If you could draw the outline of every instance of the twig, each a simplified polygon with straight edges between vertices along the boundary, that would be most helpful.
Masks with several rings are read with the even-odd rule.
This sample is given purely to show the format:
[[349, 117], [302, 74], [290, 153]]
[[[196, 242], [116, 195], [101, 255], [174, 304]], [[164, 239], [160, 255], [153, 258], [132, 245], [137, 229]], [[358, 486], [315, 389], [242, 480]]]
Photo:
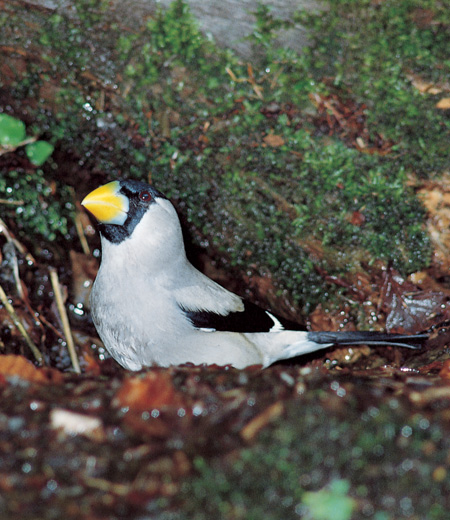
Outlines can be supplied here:
[[44, 364], [44, 359], [41, 353], [25, 329], [19, 317], [15, 311], [1, 285], [0, 286], [0, 299], [8, 313], [12, 319], [15, 325], [24, 338], [27, 344], [31, 350], [35, 358], [40, 365]]
[[4, 199], [0, 198], [0, 204], [9, 205], [13, 205], [22, 206], [26, 203], [25, 202], [24, 200], [12, 200]]
[[75, 349], [74, 342], [68, 318], [64, 304], [60, 285], [57, 272], [55, 268], [50, 267], [49, 269], [51, 282], [55, 296], [56, 303], [61, 320], [66, 340], [70, 358], [75, 372], [79, 374], [81, 372], [77, 356]]
[[0, 148], [0, 155], [2, 155], [13, 152], [14, 151], [18, 148], [34, 142], [37, 140], [37, 137], [29, 137], [24, 140], [16, 145], [1, 145]]
[[33, 264], [37, 263], [33, 257], [27, 250], [12, 234], [8, 229], [5, 222], [0, 218], [0, 233], [4, 234], [8, 242], [12, 241], [14, 245], [19, 252], [26, 257], [26, 260], [32, 262]]
[[84, 233], [84, 231], [80, 215], [78, 211], [77, 210], [74, 221], [75, 222], [75, 226], [81, 245], [84, 254], [88, 255], [90, 254], [90, 250], [88, 242]]
[[237, 78], [233, 71], [228, 67], [225, 68], [225, 70], [234, 82], [239, 83], [249, 83], [252, 87], [254, 92], [259, 99], [263, 100], [263, 93], [262, 95], [263, 90], [262, 86], [258, 85], [254, 76], [253, 69], [250, 63], [247, 66], [247, 70], [249, 77], [247, 78]]
[[82, 480], [87, 486], [106, 492], [114, 493], [114, 494], [119, 496], [123, 496], [129, 493], [131, 487], [123, 484], [111, 482], [105, 479], [98, 478], [94, 477], [86, 477]]
[[82, 212], [81, 205], [76, 200], [75, 191], [71, 186], [70, 188], [71, 196], [74, 202], [75, 208], [76, 210], [74, 220], [76, 231], [79, 238], [82, 249], [84, 254], [89, 255], [90, 253], [90, 248], [88, 242], [86, 238], [81, 216], [81, 210]]
[[4, 234], [5, 236], [8, 241], [12, 240], [11, 234], [10, 233], [4, 221], [0, 218], [0, 233]]
[[20, 298], [24, 301], [24, 293], [19, 273], [18, 262], [16, 252], [16, 246], [15, 241], [11, 235], [8, 231], [4, 222], [0, 218], [0, 232], [2, 232], [7, 239], [7, 243], [4, 248], [4, 254], [7, 255], [9, 260], [12, 265], [13, 276], [15, 281], [17, 292]]
[[288, 200], [278, 193], [268, 184], [258, 176], [251, 176], [250, 178], [261, 188], [273, 198], [278, 208], [288, 215], [292, 220], [298, 217], [298, 212], [295, 205], [291, 204]]

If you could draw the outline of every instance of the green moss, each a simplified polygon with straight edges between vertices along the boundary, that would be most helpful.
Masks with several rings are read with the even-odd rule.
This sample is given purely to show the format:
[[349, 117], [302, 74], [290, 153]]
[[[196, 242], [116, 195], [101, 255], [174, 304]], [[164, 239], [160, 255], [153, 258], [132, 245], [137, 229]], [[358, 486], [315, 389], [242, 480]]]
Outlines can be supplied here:
[[68, 188], [63, 185], [58, 185], [57, 193], [41, 168], [32, 172], [20, 169], [4, 172], [0, 177], [0, 196], [3, 200], [2, 205], [2, 218], [14, 218], [16, 224], [15, 231], [28, 242], [34, 242], [37, 237], [46, 241], [52, 241], [58, 238], [67, 238], [68, 230], [73, 213], [73, 206], [69, 203], [70, 197]]
[[[45, 240], [52, 241], [59, 237], [67, 235], [68, 231], [68, 223], [67, 218], [71, 216], [70, 205], [67, 201], [68, 197], [68, 191], [65, 185], [54, 184], [53, 189], [50, 181], [41, 168], [35, 170], [13, 169], [9, 167], [0, 175], [0, 194], [2, 209], [2, 218], [15, 218], [17, 222], [17, 231], [22, 235], [27, 235], [28, 240], [32, 242], [34, 235], [41, 235]], [[6, 157], [14, 153], [21, 154], [23, 148], [30, 163], [36, 167], [41, 166], [48, 160], [54, 149], [53, 145], [48, 142], [27, 135], [26, 126], [21, 120], [6, 114], [0, 114], [0, 154]], [[53, 191], [58, 191], [58, 198], [53, 197]], [[61, 201], [65, 205], [61, 208]]]
[[160, 7], [154, 19], [149, 20], [141, 34], [122, 35], [118, 41], [119, 59], [126, 64], [124, 69], [126, 77], [133, 80], [133, 98], [136, 94], [136, 87], [140, 93], [143, 87], [154, 84], [161, 80], [161, 75], [174, 66], [197, 65], [204, 65], [204, 47], [206, 43], [195, 23], [186, 4], [181, 1], [177, 0], [164, 12]]
[[303, 23], [317, 30], [315, 43], [310, 50], [311, 64], [315, 70], [316, 77], [321, 78], [325, 75], [333, 78], [333, 86], [345, 93], [350, 92], [368, 106], [368, 121], [371, 127], [397, 143], [397, 152], [401, 154], [400, 160], [404, 165], [425, 176], [431, 171], [441, 169], [448, 162], [447, 147], [450, 125], [445, 113], [434, 108], [440, 96], [420, 92], [412, 85], [414, 75], [439, 86], [444, 84], [450, 73], [450, 63], [448, 51], [448, 36], [449, 12], [442, 2], [436, 1], [403, 0], [399, 2], [381, 2], [375, 5], [371, 1], [331, 0], [328, 9], [318, 16], [303, 13], [300, 17]]
[[[318, 14], [299, 14], [298, 19], [311, 29], [312, 46], [300, 56], [272, 45], [276, 33], [290, 25], [275, 19], [266, 7], [258, 8], [256, 29], [250, 40], [258, 51], [259, 62], [250, 67], [228, 51], [221, 50], [201, 34], [184, 1], [176, 0], [166, 12], [161, 10], [138, 31], [125, 33], [116, 23], [105, 3], [75, 0], [76, 14], [70, 18], [58, 12], [47, 18], [18, 11], [9, 19], [9, 28], [20, 22], [23, 16], [32, 16], [37, 38], [45, 50], [41, 61], [28, 63], [28, 69], [11, 91], [20, 100], [34, 98], [50, 83], [56, 88], [52, 113], [34, 111], [35, 122], [78, 158], [80, 166], [88, 170], [107, 172], [108, 177], [151, 177], [160, 189], [181, 202], [181, 208], [191, 223], [209, 242], [229, 264], [246, 268], [251, 263], [271, 272], [278, 287], [287, 289], [297, 304], [307, 307], [330, 297], [330, 290], [314, 269], [317, 264], [332, 274], [365, 268], [362, 263], [380, 258], [407, 273], [422, 268], [430, 259], [430, 243], [423, 226], [424, 210], [405, 181], [411, 173], [426, 176], [441, 172], [447, 157], [449, 123], [444, 112], [435, 108], [437, 96], [419, 93], [412, 84], [411, 73], [440, 85], [450, 70], [445, 42], [446, 12], [438, 1], [428, 0], [425, 6], [417, 0], [379, 3], [332, 0], [329, 9]], [[367, 106], [361, 113], [370, 143], [380, 136], [392, 143], [388, 155], [361, 153], [345, 135], [323, 136], [317, 126], [317, 112], [310, 95], [332, 94], [342, 101]], [[9, 35], [21, 47], [31, 38]], [[424, 9], [434, 23], [417, 21]], [[278, 138], [277, 147], [264, 141], [270, 133]], [[319, 257], [311, 255], [311, 242], [321, 250]]]
[[[361, 407], [361, 400], [355, 396], [341, 397], [345, 402], [335, 407], [329, 404], [329, 390], [309, 389], [300, 402], [296, 399], [287, 405], [287, 414], [276, 426], [267, 428], [258, 439], [257, 444], [232, 454], [228, 460], [197, 458], [195, 462], [196, 476], [186, 481], [177, 497], [178, 513], [161, 513], [160, 519], [202, 518], [245, 519], [286, 519], [307, 518], [317, 520], [328, 518], [365, 518], [393, 520], [413, 517], [445, 520], [447, 498], [450, 488], [449, 476], [438, 482], [433, 479], [433, 471], [442, 465], [441, 450], [448, 448], [449, 443], [443, 435], [442, 424], [436, 421], [432, 423], [422, 413], [411, 413], [410, 406], [389, 397], [365, 382], [361, 392], [374, 396], [376, 405]], [[426, 446], [436, 446], [436, 451], [424, 451]], [[335, 380], [330, 387], [342, 388]], [[329, 513], [329, 507], [337, 509], [333, 515]]]

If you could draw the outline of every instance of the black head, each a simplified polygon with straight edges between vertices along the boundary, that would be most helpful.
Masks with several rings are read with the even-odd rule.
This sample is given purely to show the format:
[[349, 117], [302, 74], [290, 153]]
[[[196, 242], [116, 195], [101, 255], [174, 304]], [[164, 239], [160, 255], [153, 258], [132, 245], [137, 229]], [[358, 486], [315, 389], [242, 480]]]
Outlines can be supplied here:
[[121, 180], [111, 182], [98, 188], [86, 196], [82, 203], [98, 220], [100, 233], [109, 241], [117, 244], [130, 237], [135, 228], [151, 205], [159, 198], [166, 199], [164, 195], [147, 183], [134, 180]]

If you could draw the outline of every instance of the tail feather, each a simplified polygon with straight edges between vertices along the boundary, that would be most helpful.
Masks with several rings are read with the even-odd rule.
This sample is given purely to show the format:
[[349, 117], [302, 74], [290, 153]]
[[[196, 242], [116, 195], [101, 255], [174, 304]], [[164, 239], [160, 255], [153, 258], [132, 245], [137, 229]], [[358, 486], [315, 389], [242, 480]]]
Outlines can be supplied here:
[[386, 345], [404, 347], [414, 349], [420, 349], [422, 345], [428, 338], [428, 334], [418, 334], [414, 335], [400, 334], [393, 334], [375, 331], [341, 331], [337, 332], [319, 331], [310, 331], [307, 335], [308, 340], [312, 341], [319, 344], [329, 344], [347, 346], [362, 344], [371, 345]]
[[408, 335], [404, 334], [391, 334], [382, 332], [366, 331], [368, 332], [352, 331], [327, 332], [319, 331], [281, 331], [266, 333], [250, 333], [245, 335], [253, 344], [257, 345], [263, 356], [263, 366], [266, 367], [277, 361], [291, 358], [307, 354], [337, 345], [347, 346], [356, 345], [384, 345], [420, 349], [422, 344], [429, 338], [427, 334]]

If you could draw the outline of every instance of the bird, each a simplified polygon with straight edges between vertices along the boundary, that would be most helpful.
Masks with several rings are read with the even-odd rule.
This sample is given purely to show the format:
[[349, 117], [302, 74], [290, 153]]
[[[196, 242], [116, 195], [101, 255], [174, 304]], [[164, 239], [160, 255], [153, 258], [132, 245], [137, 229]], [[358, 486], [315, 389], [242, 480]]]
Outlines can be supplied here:
[[187, 258], [181, 224], [177, 212], [169, 199], [151, 185], [141, 181], [130, 179], [119, 179], [100, 186], [88, 194], [81, 203], [97, 220], [102, 250], [100, 266], [90, 294], [90, 310], [95, 327], [108, 352], [123, 367], [132, 371], [155, 365], [164, 367], [183, 364], [231, 366], [240, 369], [254, 365], [261, 365], [265, 368], [277, 362], [334, 346], [369, 345], [389, 345], [419, 349], [427, 338], [426, 334], [393, 334], [376, 331], [308, 331], [303, 326], [286, 320], [229, 291], [196, 269]]

